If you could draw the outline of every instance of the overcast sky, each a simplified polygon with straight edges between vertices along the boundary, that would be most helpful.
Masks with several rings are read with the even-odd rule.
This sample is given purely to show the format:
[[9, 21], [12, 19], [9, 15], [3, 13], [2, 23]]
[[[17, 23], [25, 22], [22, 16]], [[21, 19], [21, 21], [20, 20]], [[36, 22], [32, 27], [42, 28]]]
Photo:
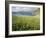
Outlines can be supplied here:
[[20, 16], [25, 15], [29, 15], [27, 16], [32, 15], [32, 11], [36, 10], [38, 8], [32, 7], [12, 7], [12, 15], [15, 16], [22, 15]]
[[25, 11], [25, 12], [28, 11], [33, 12], [31, 11], [38, 9], [34, 7], [12, 7], [12, 12], [14, 12]]

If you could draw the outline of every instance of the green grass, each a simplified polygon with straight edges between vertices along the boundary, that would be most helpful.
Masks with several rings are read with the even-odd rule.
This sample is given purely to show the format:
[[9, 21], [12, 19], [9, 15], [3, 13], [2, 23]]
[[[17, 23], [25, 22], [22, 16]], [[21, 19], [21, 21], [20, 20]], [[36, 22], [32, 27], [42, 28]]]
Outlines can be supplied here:
[[33, 30], [40, 30], [40, 20], [39, 16], [12, 16], [12, 31], [20, 31]]

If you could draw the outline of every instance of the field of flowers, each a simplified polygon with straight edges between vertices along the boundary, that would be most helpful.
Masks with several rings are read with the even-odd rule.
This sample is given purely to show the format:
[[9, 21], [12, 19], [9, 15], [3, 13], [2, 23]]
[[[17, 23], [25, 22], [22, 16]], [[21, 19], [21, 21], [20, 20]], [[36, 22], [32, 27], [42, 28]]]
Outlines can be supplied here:
[[40, 30], [40, 20], [39, 16], [12, 16], [12, 31], [20, 31], [33, 30]]

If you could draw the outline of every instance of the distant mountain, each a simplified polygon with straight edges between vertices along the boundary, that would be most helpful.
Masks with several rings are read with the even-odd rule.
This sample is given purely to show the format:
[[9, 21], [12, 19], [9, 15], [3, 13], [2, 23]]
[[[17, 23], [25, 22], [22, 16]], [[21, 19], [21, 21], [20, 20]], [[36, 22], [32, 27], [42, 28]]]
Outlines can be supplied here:
[[32, 15], [32, 12], [26, 12], [22, 11], [20, 12], [12, 12], [13, 17], [14, 16], [19, 16], [17, 15], [23, 16], [27, 16], [25, 15], [30, 16]]

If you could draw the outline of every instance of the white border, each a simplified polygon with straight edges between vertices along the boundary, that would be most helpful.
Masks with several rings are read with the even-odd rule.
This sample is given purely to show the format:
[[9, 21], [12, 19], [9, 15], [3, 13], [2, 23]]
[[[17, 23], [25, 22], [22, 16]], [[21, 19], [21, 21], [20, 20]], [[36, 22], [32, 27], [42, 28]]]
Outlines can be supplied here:
[[[24, 5], [20, 4], [9, 4], [9, 35], [15, 35], [26, 34], [32, 34], [39, 33], [43, 33], [43, 6], [41, 5], [26, 5], [22, 4]], [[16, 6], [25, 7], [36, 7], [40, 8], [40, 30], [30, 31], [12, 31], [12, 6]]]

